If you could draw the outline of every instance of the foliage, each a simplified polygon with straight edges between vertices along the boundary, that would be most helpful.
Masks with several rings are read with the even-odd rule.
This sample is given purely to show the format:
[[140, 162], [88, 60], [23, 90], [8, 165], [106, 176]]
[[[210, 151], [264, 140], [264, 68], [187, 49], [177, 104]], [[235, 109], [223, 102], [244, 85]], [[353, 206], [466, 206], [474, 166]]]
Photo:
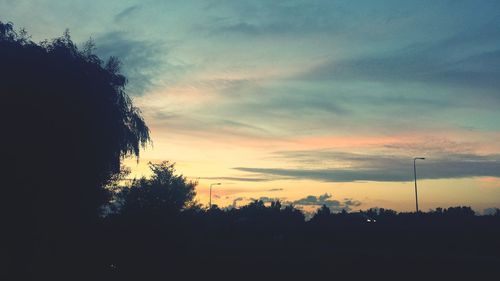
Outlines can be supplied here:
[[[110, 182], [120, 170], [120, 160], [129, 155], [139, 156], [140, 149], [150, 141], [149, 131], [139, 111], [125, 91], [127, 80], [120, 72], [118, 59], [110, 58], [106, 63], [92, 53], [92, 43], [88, 43], [83, 50], [78, 49], [67, 30], [61, 37], [38, 44], [33, 42], [24, 30], [16, 33], [12, 24], [0, 22], [0, 60], [2, 64], [0, 71], [0, 92], [2, 103], [1, 117], [5, 134], [0, 145], [5, 148], [4, 162], [9, 163], [4, 170], [16, 185], [16, 190], [10, 188], [8, 196], [13, 204], [22, 201], [33, 210], [25, 210], [36, 216], [44, 214], [45, 218], [55, 218], [65, 213], [68, 222], [76, 220], [69, 216], [91, 217], [96, 215], [99, 207], [106, 199], [107, 194], [102, 187]], [[36, 169], [25, 170], [27, 160], [36, 162]]]
[[122, 204], [120, 212], [125, 216], [140, 216], [145, 215], [157, 217], [161, 217], [177, 213], [187, 208], [193, 207], [197, 206], [194, 198], [196, 194], [195, 189], [197, 182], [193, 181], [188, 181], [182, 174], [176, 174], [175, 163], [171, 163], [166, 160], [158, 164], [149, 163], [149, 167], [152, 171], [152, 175], [149, 179], [144, 177], [133, 181], [130, 187], [123, 189], [118, 195], [119, 200]]
[[[94, 259], [95, 255], [92, 250], [96, 242], [87, 238], [96, 236], [100, 207], [109, 199], [109, 191], [103, 187], [111, 184], [119, 177], [121, 161], [124, 157], [131, 156], [139, 157], [140, 150], [150, 142], [149, 131], [140, 112], [125, 91], [127, 80], [120, 72], [118, 59], [110, 58], [106, 63], [93, 53], [91, 41], [82, 49], [78, 48], [67, 31], [60, 37], [35, 44], [25, 30], [16, 31], [11, 23], [0, 22], [0, 89], [2, 132], [0, 143], [2, 150], [2, 174], [7, 175], [2, 184], [2, 214], [12, 214], [2, 221], [8, 243], [2, 254], [24, 274], [34, 273], [32, 277], [4, 278], [22, 280], [47, 279], [36, 275], [42, 272], [57, 273], [83, 271], [74, 269], [80, 264], [67, 257], [77, 257], [82, 260]], [[58, 279], [51, 275], [50, 279]]]
[[459, 217], [470, 217], [475, 215], [475, 211], [470, 208], [471, 207], [465, 206], [456, 206], [458, 207], [442, 208], [436, 208], [436, 210], [430, 212], [429, 214], [432, 215], [442, 216]]

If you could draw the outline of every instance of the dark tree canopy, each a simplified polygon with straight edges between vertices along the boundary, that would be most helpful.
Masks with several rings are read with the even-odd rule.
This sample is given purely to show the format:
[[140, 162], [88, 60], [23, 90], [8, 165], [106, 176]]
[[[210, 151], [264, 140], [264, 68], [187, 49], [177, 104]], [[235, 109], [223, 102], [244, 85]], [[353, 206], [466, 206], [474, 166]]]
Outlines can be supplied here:
[[197, 182], [188, 180], [182, 175], [176, 173], [175, 164], [166, 161], [157, 164], [149, 163], [152, 174], [151, 178], [143, 178], [133, 181], [130, 187], [124, 187], [117, 195], [117, 202], [120, 204], [119, 211], [122, 215], [128, 218], [153, 219], [163, 218], [174, 215], [187, 208], [196, 206], [194, 199], [196, 194], [195, 189]]
[[9, 206], [14, 207], [22, 205], [25, 212], [39, 217], [43, 214], [53, 218], [64, 214], [68, 216], [94, 216], [105, 198], [104, 186], [120, 169], [120, 160], [129, 155], [139, 156], [139, 150], [149, 142], [149, 130], [140, 114], [125, 91], [126, 78], [119, 73], [119, 61], [114, 57], [105, 62], [92, 53], [93, 44], [89, 41], [82, 50], [78, 49], [66, 31], [62, 37], [38, 44], [31, 41], [24, 31], [16, 32], [11, 23], [0, 23], [0, 90], [2, 130], [1, 146], [3, 151], [3, 171], [8, 173], [10, 184], [2, 185], [3, 192], [8, 194]]

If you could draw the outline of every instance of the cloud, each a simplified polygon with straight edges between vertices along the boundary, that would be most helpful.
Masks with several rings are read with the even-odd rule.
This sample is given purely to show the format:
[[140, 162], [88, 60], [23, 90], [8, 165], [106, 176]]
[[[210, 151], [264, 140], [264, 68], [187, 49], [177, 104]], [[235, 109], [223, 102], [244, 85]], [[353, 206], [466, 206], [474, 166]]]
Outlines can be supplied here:
[[238, 197], [233, 199], [231, 206], [236, 209], [238, 202], [245, 201], [249, 202], [254, 201], [261, 201], [266, 204], [272, 203], [273, 202], [280, 201], [283, 206], [292, 205], [300, 209], [305, 213], [307, 217], [311, 217], [314, 214], [310, 211], [325, 205], [333, 212], [339, 212], [343, 210], [351, 211], [353, 207], [357, 207], [361, 205], [360, 201], [349, 198], [345, 198], [342, 200], [333, 200], [331, 194], [326, 193], [318, 196], [311, 195], [295, 200], [289, 200], [285, 197], [272, 197], [262, 196], [258, 198], [254, 198]]
[[273, 180], [267, 177], [233, 177], [223, 176], [221, 177], [202, 177], [199, 179], [216, 180], [236, 181], [253, 182], [263, 182]]
[[282, 191], [285, 189], [281, 188], [274, 188], [267, 190], [267, 191], [273, 192], [278, 191]]
[[208, 7], [209, 10], [229, 10], [230, 17], [214, 18], [209, 26], [213, 34], [225, 34], [229, 33], [256, 36], [254, 35], [281, 35], [284, 33], [291, 33], [299, 31], [314, 30], [331, 26], [338, 19], [332, 13], [338, 14], [339, 12], [331, 9], [333, 5], [328, 2], [324, 2], [321, 10], [317, 5], [312, 5], [304, 3], [296, 3], [290, 2], [285, 4], [275, 1], [217, 1]]
[[276, 198], [264, 196], [262, 196], [257, 199], [255, 198], [251, 198], [248, 200], [253, 201], [262, 201], [264, 203], [270, 203], [278, 201], [283, 202], [284, 200], [284, 198]]
[[464, 57], [454, 61], [447, 61], [447, 57], [442, 57], [436, 54], [424, 53], [419, 50], [415, 50], [416, 53], [409, 54], [404, 50], [388, 56], [383, 55], [374, 57], [357, 58], [349, 60], [333, 61], [322, 65], [304, 75], [300, 75], [298, 79], [315, 80], [335, 80], [340, 81], [357, 80], [399, 83], [406, 82], [414, 82], [438, 84], [456, 87], [457, 86], [490, 90], [498, 89], [500, 83], [497, 78], [500, 74], [500, 67], [490, 67], [500, 63], [500, 49], [497, 49]]
[[128, 89], [129, 94], [134, 95], [141, 95], [152, 88], [157, 87], [167, 82], [175, 77], [175, 75], [183, 71], [184, 66], [180, 65], [174, 65], [167, 60], [168, 50], [167, 46], [163, 43], [159, 41], [138, 39], [124, 32], [109, 32], [95, 38], [96, 48], [96, 52], [101, 58], [106, 59], [112, 56], [118, 57], [122, 63], [122, 70], [126, 76], [129, 82]]
[[318, 196], [310, 195], [303, 198], [291, 202], [291, 204], [301, 206], [310, 206], [319, 207], [324, 205], [328, 207], [332, 212], [338, 212], [343, 210], [350, 211], [354, 207], [360, 206], [362, 202], [347, 198], [342, 201], [335, 200], [331, 199], [333, 195], [326, 193]]
[[[325, 80], [335, 80], [339, 81], [354, 80], [389, 82], [393, 83], [416, 82], [445, 85], [455, 87], [465, 87], [496, 91], [500, 86], [499, 78], [500, 74], [500, 50], [497, 46], [500, 42], [500, 31], [495, 27], [499, 25], [500, 21], [498, 17], [491, 21], [471, 29], [458, 32], [446, 38], [432, 39], [418, 43], [412, 42], [405, 45], [399, 46], [392, 50], [384, 48], [374, 52], [361, 54], [355, 57], [342, 59], [333, 59], [296, 78], [316, 81]], [[497, 90], [494, 95], [498, 98]]]
[[267, 140], [273, 138], [273, 133], [259, 126], [237, 121], [229, 120], [222, 116], [218, 118], [197, 115], [197, 113], [178, 113], [164, 112], [165, 108], [157, 105], [159, 101], [147, 97], [152, 101], [152, 105], [145, 107], [144, 112], [150, 116], [153, 121], [155, 126], [163, 128], [166, 131], [175, 132], [203, 137], [209, 136], [213, 138], [218, 137], [226, 140], [235, 138], [250, 139], [262, 139]]
[[[269, 168], [237, 167], [236, 170], [261, 175], [268, 175], [286, 177], [292, 179], [305, 179], [330, 182], [345, 182], [366, 181], [389, 182], [400, 182], [413, 180], [413, 161], [411, 157], [403, 156], [358, 154], [342, 152], [312, 150], [314, 151], [300, 151], [282, 152], [284, 158], [291, 160], [306, 161], [302, 163], [312, 163], [326, 159], [338, 163], [339, 168]], [[418, 165], [418, 177], [422, 179], [436, 179], [482, 177], [500, 177], [500, 155], [451, 154], [431, 156]]]
[[249, 197], [251, 198], [245, 197], [238, 197], [234, 198], [232, 204], [230, 205], [234, 208], [237, 207], [237, 203], [243, 201], [251, 202], [254, 201], [261, 201], [266, 204], [269, 203], [280, 201], [282, 204], [286, 204], [288, 205], [292, 203], [285, 200], [287, 199], [283, 197], [283, 198], [274, 197], [260, 196], [262, 197], [255, 198]]
[[[340, 33], [347, 29], [353, 29], [361, 22], [373, 19], [374, 23], [385, 23], [389, 20], [395, 20], [399, 18], [393, 10], [411, 9], [418, 5], [409, 3], [393, 9], [393, 5], [384, 5], [383, 10], [377, 5], [369, 1], [359, 4], [354, 4], [347, 2], [331, 1], [327, 0], [303, 1], [232, 1], [216, 1], [207, 7], [209, 11], [215, 10], [231, 16], [213, 18], [209, 25], [214, 34], [226, 34], [230, 33], [238, 35], [255, 36], [263, 36], [270, 35], [276, 37], [286, 35], [298, 35], [305, 36], [316, 33], [324, 33], [331, 34]], [[370, 11], [371, 17], [366, 16]]]
[[139, 5], [132, 5], [118, 13], [114, 18], [115, 22], [120, 22], [125, 19], [129, 17], [141, 9], [141, 6]]
[[412, 154], [416, 154], [423, 153], [441, 156], [445, 156], [449, 154], [472, 154], [478, 145], [473, 142], [463, 142], [453, 141], [445, 138], [431, 137], [427, 137], [419, 141], [413, 142], [399, 142], [391, 143], [383, 145], [383, 147], [397, 152], [404, 152]]
[[235, 208], [237, 207], [237, 202], [245, 200], [245, 198], [243, 197], [238, 197], [234, 199], [233, 198], [232, 207]]

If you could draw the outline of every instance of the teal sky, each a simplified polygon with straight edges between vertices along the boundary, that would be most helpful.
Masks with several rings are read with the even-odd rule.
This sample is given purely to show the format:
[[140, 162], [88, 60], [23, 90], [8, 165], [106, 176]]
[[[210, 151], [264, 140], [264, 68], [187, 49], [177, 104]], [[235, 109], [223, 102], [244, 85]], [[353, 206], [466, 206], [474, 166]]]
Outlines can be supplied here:
[[[123, 62], [123, 71], [129, 79], [128, 91], [142, 111], [152, 131], [154, 146], [143, 153], [144, 161], [166, 159], [177, 162], [180, 171], [200, 181], [199, 200], [205, 203], [207, 186], [212, 182], [223, 181], [218, 195], [220, 204], [227, 205], [255, 198], [278, 198], [307, 207], [328, 199], [332, 207], [345, 208], [392, 207], [399, 210], [411, 210], [412, 156], [424, 156], [429, 158], [419, 164], [419, 175], [422, 180], [424, 207], [432, 208], [454, 204], [471, 205], [478, 210], [500, 206], [500, 30], [500, 1], [309, 1], [48, 1], [0, 0], [0, 21], [12, 21], [17, 28], [27, 28], [34, 41], [57, 37], [68, 27], [75, 42], [82, 43], [92, 37], [100, 57], [118, 56]], [[143, 173], [143, 166], [131, 164], [138, 174]], [[311, 204], [298, 204], [307, 199], [315, 198]]]

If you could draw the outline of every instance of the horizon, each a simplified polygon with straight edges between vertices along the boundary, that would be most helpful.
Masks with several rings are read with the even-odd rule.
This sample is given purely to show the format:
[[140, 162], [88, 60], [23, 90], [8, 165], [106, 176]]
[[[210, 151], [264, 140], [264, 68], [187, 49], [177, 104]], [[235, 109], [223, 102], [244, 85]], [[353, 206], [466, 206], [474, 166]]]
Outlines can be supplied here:
[[427, 157], [417, 163], [420, 211], [427, 211], [436, 207], [469, 206], [481, 213], [488, 208], [500, 208], [500, 83], [500, 43], [500, 2], [440, 1], [431, 6], [425, 1], [350, 2], [317, 1], [312, 4], [303, 2], [188, 1], [164, 3], [160, 1], [76, 1], [70, 5], [65, 3], [0, 0], [0, 17], [1, 21], [14, 23], [16, 28], [25, 28], [35, 42], [60, 36], [66, 27], [79, 47], [91, 37], [96, 44], [95, 52], [101, 57], [117, 56], [123, 63], [122, 70], [129, 80], [127, 91], [141, 111], [151, 130], [153, 145], [142, 151], [139, 164], [129, 158], [125, 162], [133, 171], [132, 176], [148, 175], [146, 162], [170, 161], [177, 163], [176, 169], [190, 179], [199, 181], [197, 200], [207, 205], [209, 185], [220, 181], [222, 185], [214, 187], [212, 201], [221, 207], [244, 204], [252, 199], [279, 199], [307, 209], [326, 205], [334, 211], [353, 211], [379, 207], [403, 211], [414, 211], [413, 157]]

